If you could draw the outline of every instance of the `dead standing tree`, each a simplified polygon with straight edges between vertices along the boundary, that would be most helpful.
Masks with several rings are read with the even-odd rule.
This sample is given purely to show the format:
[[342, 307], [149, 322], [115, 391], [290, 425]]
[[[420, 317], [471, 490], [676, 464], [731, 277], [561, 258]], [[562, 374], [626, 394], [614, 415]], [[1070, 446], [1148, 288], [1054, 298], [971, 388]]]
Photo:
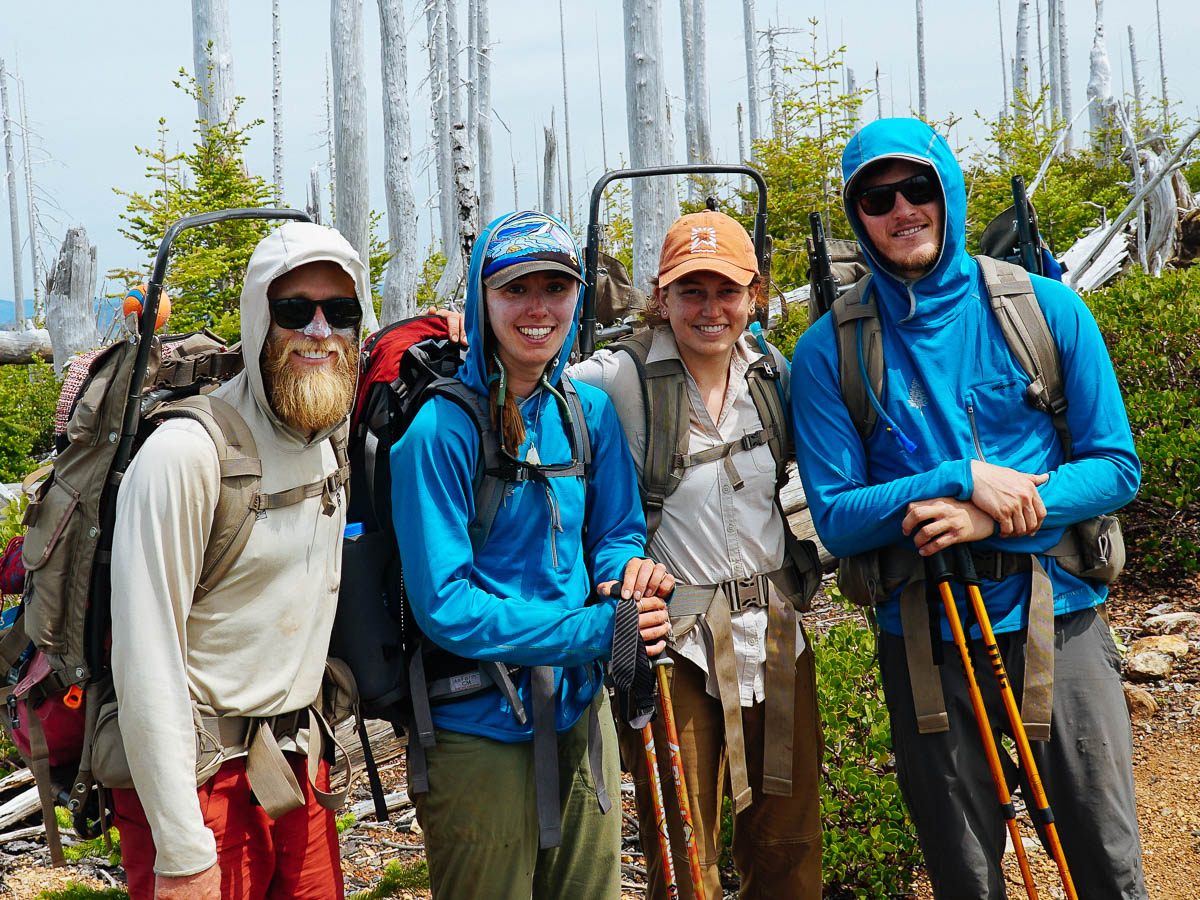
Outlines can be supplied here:
[[381, 63], [384, 133], [384, 179], [387, 208], [390, 256], [381, 306], [381, 322], [387, 324], [415, 314], [415, 294], [418, 277], [418, 243], [411, 157], [411, 130], [407, 88], [406, 35], [402, 0], [378, 0], [381, 40]]
[[10, 114], [8, 84], [4, 61], [0, 58], [0, 125], [3, 129], [5, 155], [7, 190], [9, 202], [11, 244], [13, 265], [14, 301], [15, 320], [18, 329], [25, 329], [23, 271], [21, 264], [21, 234], [16, 185], [16, 167], [14, 157], [12, 138], [12, 128], [13, 120]]
[[[662, 71], [661, 9], [658, 0], [623, 0], [627, 123], [631, 168], [669, 164], [671, 160], [671, 145], [667, 116], [664, 111], [665, 93]], [[633, 255], [633, 281], [636, 286], [645, 286], [657, 270], [660, 249], [669, 225], [679, 215], [673, 177], [635, 178], [632, 185]], [[755, 98], [751, 102], [752, 140], [757, 138], [757, 119], [753, 109]]]
[[283, 204], [283, 134], [282, 111], [282, 58], [280, 0], [272, 0], [272, 114], [273, 136], [273, 178], [277, 203]]
[[228, 121], [233, 114], [234, 94], [232, 57], [232, 42], [228, 0], [192, 0], [193, 28], [193, 62], [197, 88], [198, 118], [208, 126]]
[[81, 226], [69, 228], [59, 253], [51, 281], [47, 305], [47, 326], [54, 352], [54, 366], [56, 375], [61, 375], [65, 365], [76, 353], [96, 347], [100, 340], [96, 325], [94, 303], [97, 274], [97, 248], [89, 243], [85, 229]]

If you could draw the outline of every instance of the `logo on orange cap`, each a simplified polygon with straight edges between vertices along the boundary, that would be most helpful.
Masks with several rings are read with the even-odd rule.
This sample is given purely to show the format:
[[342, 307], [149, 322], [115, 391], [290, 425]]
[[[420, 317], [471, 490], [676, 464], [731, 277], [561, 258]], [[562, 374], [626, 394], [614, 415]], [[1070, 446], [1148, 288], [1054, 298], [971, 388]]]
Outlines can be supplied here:
[[730, 216], [714, 211], [703, 211], [682, 216], [669, 227], [662, 249], [658, 277], [659, 286], [663, 287], [689, 273], [699, 271], [711, 271], [725, 276], [743, 286], [748, 285], [759, 272], [752, 242], [744, 227]]

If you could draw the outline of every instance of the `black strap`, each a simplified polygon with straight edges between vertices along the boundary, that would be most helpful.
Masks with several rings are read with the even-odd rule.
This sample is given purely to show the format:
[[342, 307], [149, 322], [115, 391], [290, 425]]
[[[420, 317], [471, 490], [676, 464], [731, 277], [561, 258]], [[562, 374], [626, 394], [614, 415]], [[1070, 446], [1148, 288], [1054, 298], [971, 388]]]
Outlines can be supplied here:
[[533, 698], [533, 744], [535, 789], [539, 832], [539, 849], [562, 846], [561, 816], [561, 801], [559, 787], [559, 768], [556, 726], [556, 701], [554, 689], [554, 669], [548, 666], [536, 666], [531, 669], [531, 683]]
[[386, 800], [381, 781], [370, 744], [365, 721], [359, 716], [356, 720], [356, 729], [359, 734], [364, 756], [364, 763], [367, 773], [377, 821], [385, 823], [389, 822], [389, 817]]
[[597, 703], [594, 699], [589, 706], [588, 719], [588, 752], [589, 764], [598, 805], [602, 814], [607, 814], [612, 806], [612, 801], [606, 789], [603, 764], [603, 739], [600, 727], [600, 722]]

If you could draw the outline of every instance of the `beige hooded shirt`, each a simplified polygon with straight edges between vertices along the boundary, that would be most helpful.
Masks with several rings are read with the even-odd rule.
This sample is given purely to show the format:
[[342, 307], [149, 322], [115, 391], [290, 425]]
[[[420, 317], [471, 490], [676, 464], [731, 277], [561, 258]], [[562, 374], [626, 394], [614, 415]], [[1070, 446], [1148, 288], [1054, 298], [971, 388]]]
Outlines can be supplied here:
[[[113, 543], [112, 600], [112, 662], [121, 730], [134, 783], [150, 824], [157, 851], [155, 872], [169, 877], [195, 874], [216, 863], [215, 838], [205, 824], [196, 789], [196, 739], [193, 722], [193, 702], [229, 715], [268, 716], [304, 708], [315, 701], [319, 691], [339, 588], [341, 538], [345, 523], [345, 495], [340, 493], [333, 515], [323, 513], [320, 496], [258, 515], [245, 549], [224, 578], [202, 599], [193, 598], [219, 492], [217, 451], [201, 425], [187, 420], [170, 420], [155, 431], [137, 453], [119, 488]], [[262, 463], [262, 492], [273, 493], [316, 481], [337, 470], [328, 430], [308, 439], [276, 418], [266, 398], [258, 360], [270, 325], [266, 293], [270, 282], [300, 265], [321, 260], [335, 261], [354, 279], [360, 303], [370, 301], [367, 273], [350, 244], [333, 229], [305, 223], [287, 223], [261, 241], [248, 263], [241, 299], [241, 324], [246, 370], [213, 392], [240, 412], [254, 436]]]

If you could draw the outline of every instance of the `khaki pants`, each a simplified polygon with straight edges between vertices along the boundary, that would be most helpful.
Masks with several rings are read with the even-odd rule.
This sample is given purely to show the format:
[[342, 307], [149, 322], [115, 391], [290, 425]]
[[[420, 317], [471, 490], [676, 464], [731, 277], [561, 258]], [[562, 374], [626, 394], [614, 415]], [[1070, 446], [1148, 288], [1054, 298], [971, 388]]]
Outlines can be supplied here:
[[587, 757], [588, 717], [586, 713], [570, 730], [558, 734], [560, 795], [562, 806], [562, 846], [539, 851], [532, 742], [507, 743], [476, 736], [437, 730], [437, 745], [427, 751], [430, 791], [414, 797], [418, 820], [426, 835], [427, 861], [435, 900], [556, 900], [560, 898], [615, 900], [620, 897], [620, 776], [615, 733], [606, 690], [596, 696], [604, 748], [603, 773], [614, 806], [607, 815], [600, 814]]
[[[823, 750], [816, 699], [814, 661], [810, 645], [801, 655], [796, 664], [792, 792], [790, 797], [765, 795], [762, 790], [765, 703], [742, 708], [748, 773], [754, 802], [734, 819], [732, 848], [734, 864], [741, 878], [740, 899], [815, 900], [821, 896], [821, 826], [819, 802], [819, 768]], [[721, 853], [721, 800], [729, 791], [723, 715], [719, 700], [705, 693], [705, 674], [690, 661], [676, 657], [670, 669], [671, 689], [682, 758], [707, 900], [718, 900], [722, 895], [717, 864]], [[621, 723], [619, 733], [623, 758], [634, 779], [641, 840], [647, 872], [647, 899], [663, 900], [667, 898], [641, 734]], [[680, 898], [694, 898], [665, 732], [660, 715], [653, 723], [656, 752], [672, 840], [672, 851]]]

